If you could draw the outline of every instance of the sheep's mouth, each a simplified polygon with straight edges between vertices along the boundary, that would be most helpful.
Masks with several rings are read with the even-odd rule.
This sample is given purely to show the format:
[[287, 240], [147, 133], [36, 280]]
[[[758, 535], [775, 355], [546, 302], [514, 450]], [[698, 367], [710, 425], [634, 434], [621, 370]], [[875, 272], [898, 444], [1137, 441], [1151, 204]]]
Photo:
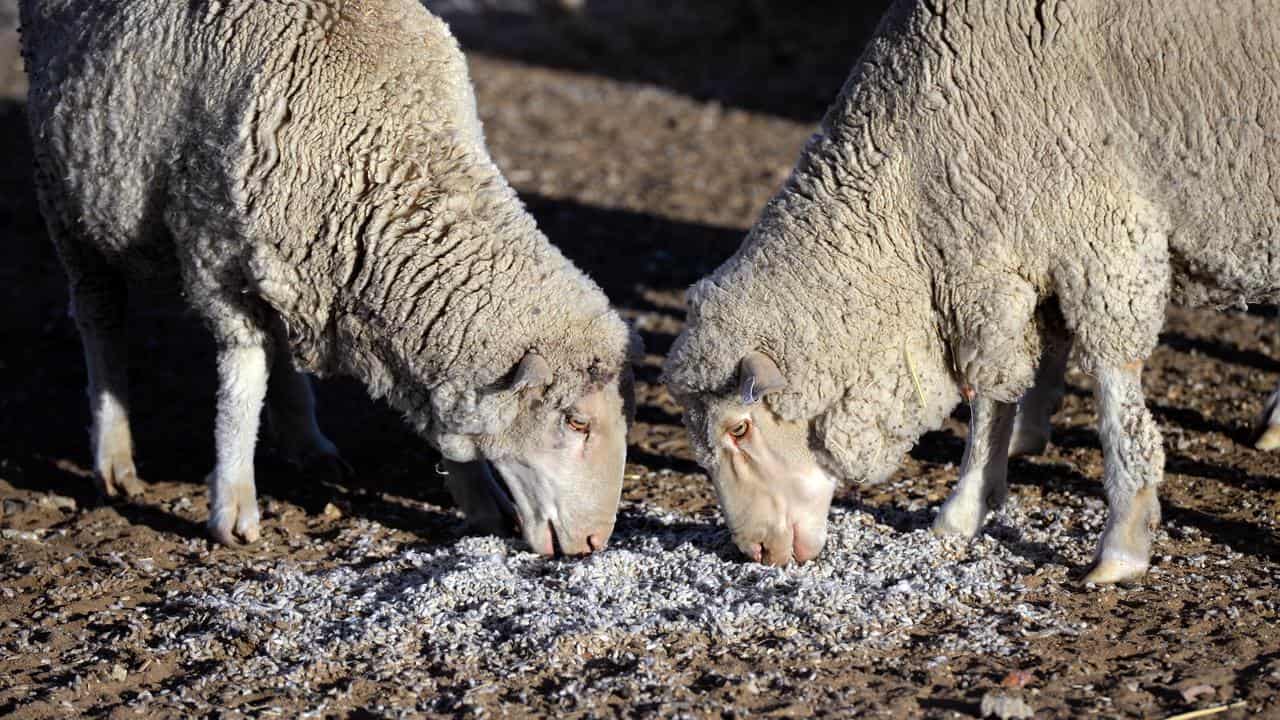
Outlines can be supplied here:
[[551, 557], [564, 554], [564, 539], [561, 528], [557, 528], [554, 497], [549, 500], [543, 498], [550, 489], [535, 469], [517, 461], [507, 462], [485, 462], [481, 466], [487, 487], [486, 491], [505, 520], [514, 526], [516, 536], [522, 537], [535, 552], [542, 556]]
[[488, 485], [488, 491], [495, 501], [501, 513], [510, 524], [510, 528], [513, 534], [518, 536], [522, 534], [523, 524], [520, 518], [513, 495], [507, 482], [500, 471], [490, 461], [486, 460], [482, 464], [484, 477]]

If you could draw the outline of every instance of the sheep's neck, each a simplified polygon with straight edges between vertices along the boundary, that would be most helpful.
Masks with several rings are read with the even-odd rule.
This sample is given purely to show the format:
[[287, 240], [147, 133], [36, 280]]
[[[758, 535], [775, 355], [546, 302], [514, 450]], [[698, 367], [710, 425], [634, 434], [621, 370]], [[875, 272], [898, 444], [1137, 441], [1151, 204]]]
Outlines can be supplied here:
[[555, 287], [566, 285], [564, 275], [578, 273], [547, 241], [495, 168], [486, 161], [461, 169], [453, 177], [435, 178], [400, 219], [384, 223], [391, 210], [372, 208], [374, 220], [359, 239], [362, 257], [340, 291], [337, 346], [350, 339], [360, 361], [345, 369], [359, 374], [370, 357], [377, 358], [395, 377], [395, 381], [430, 388], [447, 378], [488, 383], [505, 372], [546, 333], [550, 314], [538, 312], [555, 298], [544, 297]]
[[[826, 343], [839, 348], [846, 357], [833, 371], [852, 384], [842, 391], [858, 393], [858, 384], [878, 384], [896, 407], [882, 409], [910, 442], [940, 423], [960, 399], [945, 340], [940, 334], [947, 310], [935, 289], [946, 280], [947, 269], [936, 244], [921, 231], [920, 211], [945, 180], [920, 168], [921, 148], [937, 150], [937, 120], [927, 95], [933, 83], [925, 57], [912, 43], [929, 42], [933, 30], [920, 34], [917, 25], [936, 21], [916, 14], [886, 19], [885, 32], [854, 70], [842, 94], [807, 145], [786, 187], [770, 204], [740, 254], [761, 256], [785, 252], [790, 263], [757, 262], [796, 286], [795, 296], [812, 305], [813, 288], [825, 288], [831, 296], [820, 299], [819, 308], [796, 308], [787, 314], [814, 314], [814, 324], [830, 331]], [[778, 279], [752, 278], [751, 284], [776, 283]], [[794, 268], [806, 268], [804, 279]]]

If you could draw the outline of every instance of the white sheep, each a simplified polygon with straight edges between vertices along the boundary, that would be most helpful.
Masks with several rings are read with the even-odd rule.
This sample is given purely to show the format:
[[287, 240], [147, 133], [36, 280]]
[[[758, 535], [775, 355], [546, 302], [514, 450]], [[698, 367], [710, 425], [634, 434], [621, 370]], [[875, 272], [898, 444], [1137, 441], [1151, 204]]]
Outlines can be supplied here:
[[44, 215], [69, 277], [73, 308], [87, 359], [96, 474], [104, 493], [139, 491], [127, 411], [124, 321], [126, 279], [180, 273], [184, 296], [213, 332], [217, 346], [216, 467], [210, 478], [210, 531], [221, 542], [254, 541], [260, 533], [252, 459], [264, 396], [269, 424], [281, 446], [299, 460], [342, 461], [316, 424], [305, 372], [353, 375], [394, 407], [453, 464], [452, 490], [482, 524], [511, 513], [535, 551], [578, 553], [601, 547], [613, 528], [624, 468], [632, 335], [599, 288], [546, 240], [487, 154], [464, 58], [445, 25], [412, 0], [260, 2], [256, 0], [22, 0], [21, 11], [37, 181]]
[[[1216, 4], [1197, 0], [1109, 2], [901, 0], [893, 6], [793, 171], [733, 257], [690, 290], [688, 324], [668, 357], [665, 380], [681, 403], [697, 454], [712, 476], [736, 542], [750, 556], [779, 563], [810, 558], [821, 549], [835, 479], [874, 481], [887, 477], [920, 434], [938, 426], [963, 396], [971, 400], [972, 419], [958, 486], [937, 517], [937, 531], [971, 536], [1006, 495], [1006, 467], [1017, 402], [1034, 383], [1052, 385], [1068, 349], [1095, 381], [1109, 516], [1088, 581], [1107, 582], [1137, 578], [1147, 569], [1164, 460], [1158, 428], [1144, 403], [1140, 369], [1156, 344], [1168, 301], [1219, 306], [1280, 300], [1280, 243], [1275, 238], [1280, 127], [1280, 5]], [[1053, 392], [1042, 391], [1028, 423], [1044, 427]], [[1030, 436], [1018, 450], [1035, 450]]]

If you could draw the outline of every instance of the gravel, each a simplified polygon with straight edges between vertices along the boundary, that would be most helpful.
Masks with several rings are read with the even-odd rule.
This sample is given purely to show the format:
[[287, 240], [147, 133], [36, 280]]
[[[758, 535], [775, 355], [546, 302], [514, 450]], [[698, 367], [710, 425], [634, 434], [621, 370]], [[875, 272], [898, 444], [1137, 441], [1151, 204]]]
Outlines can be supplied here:
[[[925, 439], [892, 484], [839, 493], [830, 548], [816, 564], [778, 571], [741, 562], [712, 513], [713, 495], [690, 461], [674, 406], [656, 384], [656, 360], [680, 329], [682, 287], [727, 256], [782, 178], [856, 55], [859, 23], [845, 20], [875, 4], [814, 3], [777, 10], [753, 0], [654, 5], [651, 15], [630, 13], [637, 0], [588, 0], [582, 19], [537, 15], [564, 0], [441, 0], [468, 50], [492, 151], [547, 230], [635, 319], [652, 352], [640, 377], [641, 416], [632, 438], [635, 467], [612, 548], [586, 560], [546, 562], [494, 537], [456, 538], [460, 525], [418, 477], [432, 461], [392, 414], [368, 411], [363, 390], [320, 384], [326, 425], [371, 483], [367, 495], [260, 468], [268, 535], [251, 549], [214, 548], [205, 537], [202, 479], [212, 459], [206, 340], [173, 310], [142, 303], [136, 413], [148, 495], [131, 503], [99, 506], [85, 474], [83, 368], [74, 327], [66, 316], [65, 281], [34, 208], [21, 103], [0, 99], [0, 156], [15, 159], [0, 172], [0, 232], [7, 250], [5, 323], [15, 350], [0, 358], [8, 377], [0, 442], [0, 715], [27, 718], [93, 717], [498, 715], [613, 716], [977, 716], [986, 697], [1021, 699], [1041, 717], [1160, 717], [1241, 699], [1259, 717], [1280, 710], [1280, 553], [1275, 459], [1239, 444], [1257, 403], [1275, 386], [1275, 318], [1176, 311], [1147, 372], [1148, 396], [1170, 443], [1155, 566], [1139, 587], [1082, 589], [1076, 579], [1102, 527], [1101, 458], [1086, 381], [1073, 377], [1048, 456], [1012, 464], [1014, 502], [974, 544], [930, 537], [927, 523], [953, 483], [965, 431], [957, 424]], [[0, 98], [23, 95], [11, 0], [0, 2]], [[996, 688], [1010, 670], [1034, 671], [1027, 688]]]

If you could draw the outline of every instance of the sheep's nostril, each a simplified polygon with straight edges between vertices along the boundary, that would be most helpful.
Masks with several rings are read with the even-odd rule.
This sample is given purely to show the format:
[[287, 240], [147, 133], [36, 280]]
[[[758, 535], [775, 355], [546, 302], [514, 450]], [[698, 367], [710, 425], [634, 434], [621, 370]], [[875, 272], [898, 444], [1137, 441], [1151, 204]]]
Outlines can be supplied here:
[[799, 541], [796, 541], [793, 550], [793, 557], [798, 564], [806, 563], [812, 560], [818, 556], [819, 552], [803, 544]]
[[797, 525], [793, 525], [793, 557], [798, 564], [802, 564], [810, 561], [816, 558], [820, 553], [822, 549], [822, 541], [814, 543], [805, 540], [800, 533]]
[[802, 536], [797, 523], [792, 523], [792, 554], [797, 564], [803, 564], [815, 558], [821, 550], [821, 546], [814, 547], [805, 541]]

